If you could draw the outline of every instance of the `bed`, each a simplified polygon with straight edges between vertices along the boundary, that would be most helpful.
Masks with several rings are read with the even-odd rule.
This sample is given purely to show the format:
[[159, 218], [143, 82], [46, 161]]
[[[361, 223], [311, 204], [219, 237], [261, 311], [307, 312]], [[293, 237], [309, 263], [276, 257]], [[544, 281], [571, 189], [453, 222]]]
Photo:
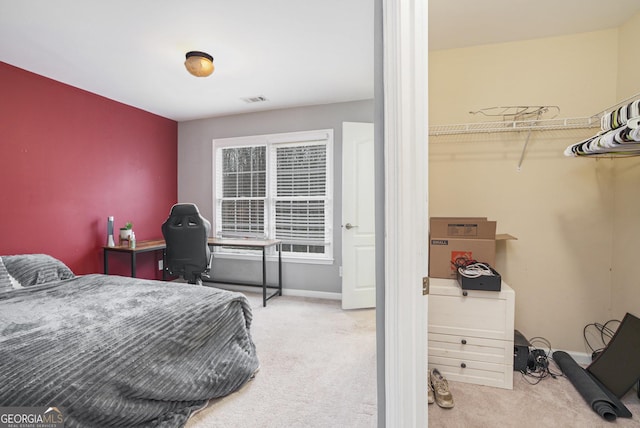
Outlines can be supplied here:
[[0, 407], [55, 406], [63, 412], [65, 427], [127, 427], [131, 426], [182, 427], [192, 412], [205, 406], [208, 400], [224, 396], [238, 389], [253, 377], [259, 365], [250, 331], [252, 316], [248, 301], [242, 294], [201, 286], [98, 274], [76, 276], [64, 263], [46, 254], [0, 256]]

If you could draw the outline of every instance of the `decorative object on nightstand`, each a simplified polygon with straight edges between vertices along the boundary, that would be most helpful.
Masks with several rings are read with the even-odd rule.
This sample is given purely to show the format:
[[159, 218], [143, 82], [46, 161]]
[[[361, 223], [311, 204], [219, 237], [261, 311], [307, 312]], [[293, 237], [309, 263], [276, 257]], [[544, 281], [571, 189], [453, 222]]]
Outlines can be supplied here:
[[463, 290], [455, 279], [430, 278], [430, 286], [428, 319], [428, 363], [430, 369], [437, 368], [448, 380], [512, 389], [513, 385], [515, 292], [506, 283], [502, 282], [500, 291]]
[[133, 225], [130, 221], [126, 223], [124, 227], [120, 228], [120, 232], [119, 236], [120, 238], [120, 242], [121, 246], [126, 240], [128, 246], [128, 242], [130, 239]]
[[108, 234], [107, 241], [107, 246], [112, 247], [116, 246], [115, 245], [114, 236], [114, 219], [113, 215], [108, 217], [107, 226], [107, 236]]

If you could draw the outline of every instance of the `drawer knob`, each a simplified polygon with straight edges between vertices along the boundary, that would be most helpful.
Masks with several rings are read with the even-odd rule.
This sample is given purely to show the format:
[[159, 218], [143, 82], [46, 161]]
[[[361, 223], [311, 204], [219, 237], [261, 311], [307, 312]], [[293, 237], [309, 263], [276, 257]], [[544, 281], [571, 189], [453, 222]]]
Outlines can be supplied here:
[[464, 295], [465, 297], [469, 294], [468, 293], [467, 291], [463, 291], [462, 295], [463, 293], [463, 297]]
[[463, 345], [466, 345], [467, 343], [466, 339], [462, 339], [461, 342]]
[[461, 368], [466, 368], [466, 364], [465, 363], [461, 363], [460, 367], [461, 365]]

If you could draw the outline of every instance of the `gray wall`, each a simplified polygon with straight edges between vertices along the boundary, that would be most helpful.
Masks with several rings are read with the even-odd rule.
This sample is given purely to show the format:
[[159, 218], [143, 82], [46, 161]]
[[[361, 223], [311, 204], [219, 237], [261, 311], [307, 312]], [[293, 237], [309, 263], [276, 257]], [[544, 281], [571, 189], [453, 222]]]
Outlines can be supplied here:
[[[330, 128], [334, 130], [334, 210], [333, 214], [334, 246], [334, 264], [328, 265], [283, 262], [283, 288], [334, 293], [341, 293], [341, 279], [338, 272], [342, 262], [341, 244], [342, 178], [342, 122], [374, 122], [374, 100], [358, 101], [269, 111], [204, 119], [178, 123], [178, 202], [195, 202], [203, 216], [210, 220], [214, 219], [213, 198], [213, 158], [212, 143], [213, 139], [312, 130]], [[260, 278], [261, 266], [259, 262], [231, 260], [225, 259], [223, 263], [215, 263], [214, 267], [216, 279], [226, 280], [256, 281]], [[275, 275], [269, 274], [270, 281], [275, 281]], [[268, 271], [276, 271], [270, 265]]]

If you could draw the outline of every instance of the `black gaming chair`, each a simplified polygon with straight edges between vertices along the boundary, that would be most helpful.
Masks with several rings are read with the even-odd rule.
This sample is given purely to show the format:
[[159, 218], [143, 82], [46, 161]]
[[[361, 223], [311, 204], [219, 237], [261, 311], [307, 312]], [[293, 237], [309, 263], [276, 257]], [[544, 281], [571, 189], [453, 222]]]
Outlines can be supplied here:
[[202, 274], [208, 274], [211, 266], [211, 252], [207, 243], [211, 227], [210, 222], [200, 215], [198, 208], [195, 204], [185, 203], [172, 206], [169, 216], [162, 226], [162, 231], [166, 244], [166, 269], [172, 275], [182, 276], [187, 281], [192, 284], [202, 284]]

